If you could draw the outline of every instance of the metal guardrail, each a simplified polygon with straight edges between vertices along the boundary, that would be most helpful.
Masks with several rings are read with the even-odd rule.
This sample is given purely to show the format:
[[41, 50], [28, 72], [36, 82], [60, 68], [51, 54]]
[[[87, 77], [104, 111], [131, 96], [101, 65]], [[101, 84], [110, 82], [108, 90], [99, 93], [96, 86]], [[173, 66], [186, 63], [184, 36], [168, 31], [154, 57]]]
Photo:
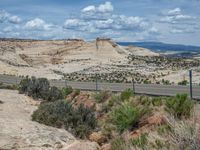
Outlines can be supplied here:
[[[171, 85], [148, 84], [134, 84], [134, 85], [131, 83], [112, 83], [92, 82], [78, 82], [74, 81], [58, 80], [49, 80], [51, 86], [63, 87], [70, 86], [75, 89], [86, 90], [94, 90], [92, 91], [99, 90], [109, 90], [115, 92], [120, 92], [128, 88], [133, 89], [136, 94], [143, 94], [159, 96], [174, 96], [178, 93], [187, 93], [189, 96], [190, 92], [190, 88], [189, 86]], [[0, 75], [0, 82], [4, 83], [5, 84], [19, 84], [22, 78], [13, 76], [5, 75]], [[198, 99], [200, 99], [200, 86], [193, 86], [193, 98]]]

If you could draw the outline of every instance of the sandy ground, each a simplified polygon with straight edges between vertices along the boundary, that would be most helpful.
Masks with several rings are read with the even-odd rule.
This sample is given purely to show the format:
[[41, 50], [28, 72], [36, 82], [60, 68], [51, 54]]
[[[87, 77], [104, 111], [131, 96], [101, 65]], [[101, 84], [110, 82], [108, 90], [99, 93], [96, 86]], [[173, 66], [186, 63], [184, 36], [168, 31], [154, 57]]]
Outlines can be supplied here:
[[36, 122], [31, 121], [31, 116], [32, 112], [36, 109], [39, 103], [36, 101], [26, 96], [18, 94], [18, 91], [4, 90], [0, 90], [0, 101], [4, 102], [0, 104], [0, 149], [8, 149], [31, 150], [49, 150], [47, 149], [54, 150], [58, 149], [71, 150], [93, 150], [97, 149], [96, 143], [86, 142], [82, 142], [75, 139], [70, 133], [63, 129], [59, 129], [43, 125]]

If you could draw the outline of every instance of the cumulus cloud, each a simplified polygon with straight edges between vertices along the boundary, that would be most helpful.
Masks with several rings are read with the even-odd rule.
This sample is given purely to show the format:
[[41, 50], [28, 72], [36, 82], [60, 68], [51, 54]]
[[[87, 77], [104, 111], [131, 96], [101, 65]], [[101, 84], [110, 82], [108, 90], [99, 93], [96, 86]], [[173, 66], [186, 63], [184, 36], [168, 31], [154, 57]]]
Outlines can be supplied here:
[[91, 5], [86, 7], [81, 10], [79, 17], [70, 18], [65, 21], [64, 26], [65, 29], [70, 29], [83, 31], [96, 32], [108, 32], [104, 30], [108, 30], [117, 31], [127, 30], [131, 30], [131, 32], [136, 32], [145, 30], [151, 27], [151, 26], [148, 21], [147, 22], [144, 18], [137, 16], [133, 16], [117, 15], [113, 13], [114, 8], [111, 2], [105, 2], [105, 3], [98, 6]]
[[98, 6], [97, 7], [93, 5], [88, 6], [82, 9], [82, 13], [109, 13], [113, 12], [114, 8], [111, 3], [112, 2], [106, 2], [103, 4], [101, 4]]
[[170, 10], [166, 13], [165, 12], [160, 20], [160, 22], [169, 23], [175, 24], [178, 23], [182, 23], [196, 19], [195, 17], [188, 15], [183, 14], [181, 9], [180, 8], [177, 8]]
[[103, 13], [108, 13], [113, 12], [114, 8], [111, 3], [112, 2], [105, 2], [105, 4], [102, 4], [97, 8], [98, 12]]
[[36, 30], [49, 30], [54, 26], [51, 24], [46, 23], [43, 19], [37, 18], [34, 19], [29, 21], [25, 24], [25, 29]]
[[12, 16], [8, 18], [8, 21], [11, 23], [17, 24], [21, 22], [21, 18], [17, 16]]
[[6, 22], [6, 21], [11, 23], [16, 24], [20, 23], [22, 20], [19, 16], [13, 15], [12, 15], [9, 13], [3, 10], [1, 11], [0, 12], [0, 23]]

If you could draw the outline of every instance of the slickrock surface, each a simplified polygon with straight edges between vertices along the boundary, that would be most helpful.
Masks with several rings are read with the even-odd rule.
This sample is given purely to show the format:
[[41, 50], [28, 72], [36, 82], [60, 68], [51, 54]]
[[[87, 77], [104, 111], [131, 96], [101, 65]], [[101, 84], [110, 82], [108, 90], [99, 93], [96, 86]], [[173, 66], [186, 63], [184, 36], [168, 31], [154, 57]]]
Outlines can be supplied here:
[[18, 91], [0, 90], [0, 101], [3, 101], [0, 104], [0, 149], [8, 149], [31, 150], [55, 150], [59, 149], [68, 150], [97, 150], [98, 144], [91, 142], [79, 141], [74, 138], [70, 133], [63, 129], [59, 129], [43, 125], [36, 122], [31, 121], [31, 116], [32, 112], [36, 109], [39, 103], [36, 101], [26, 96], [18, 94]]

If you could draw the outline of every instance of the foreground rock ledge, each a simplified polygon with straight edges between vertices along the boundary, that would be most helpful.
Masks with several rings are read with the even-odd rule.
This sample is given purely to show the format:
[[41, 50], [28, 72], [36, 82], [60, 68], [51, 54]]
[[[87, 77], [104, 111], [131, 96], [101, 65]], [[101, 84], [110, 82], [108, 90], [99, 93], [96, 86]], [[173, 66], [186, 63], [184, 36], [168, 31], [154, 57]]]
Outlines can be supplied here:
[[47, 150], [45, 149], [52, 150], [60, 149], [67, 150], [94, 150], [98, 149], [98, 144], [93, 142], [79, 141], [74, 138], [70, 133], [63, 129], [59, 129], [43, 125], [36, 122], [31, 121], [31, 116], [32, 112], [36, 109], [39, 103], [26, 96], [18, 94], [18, 91], [4, 90], [0, 90], [0, 101], [4, 102], [0, 104], [0, 149], [6, 149], [39, 150]]

